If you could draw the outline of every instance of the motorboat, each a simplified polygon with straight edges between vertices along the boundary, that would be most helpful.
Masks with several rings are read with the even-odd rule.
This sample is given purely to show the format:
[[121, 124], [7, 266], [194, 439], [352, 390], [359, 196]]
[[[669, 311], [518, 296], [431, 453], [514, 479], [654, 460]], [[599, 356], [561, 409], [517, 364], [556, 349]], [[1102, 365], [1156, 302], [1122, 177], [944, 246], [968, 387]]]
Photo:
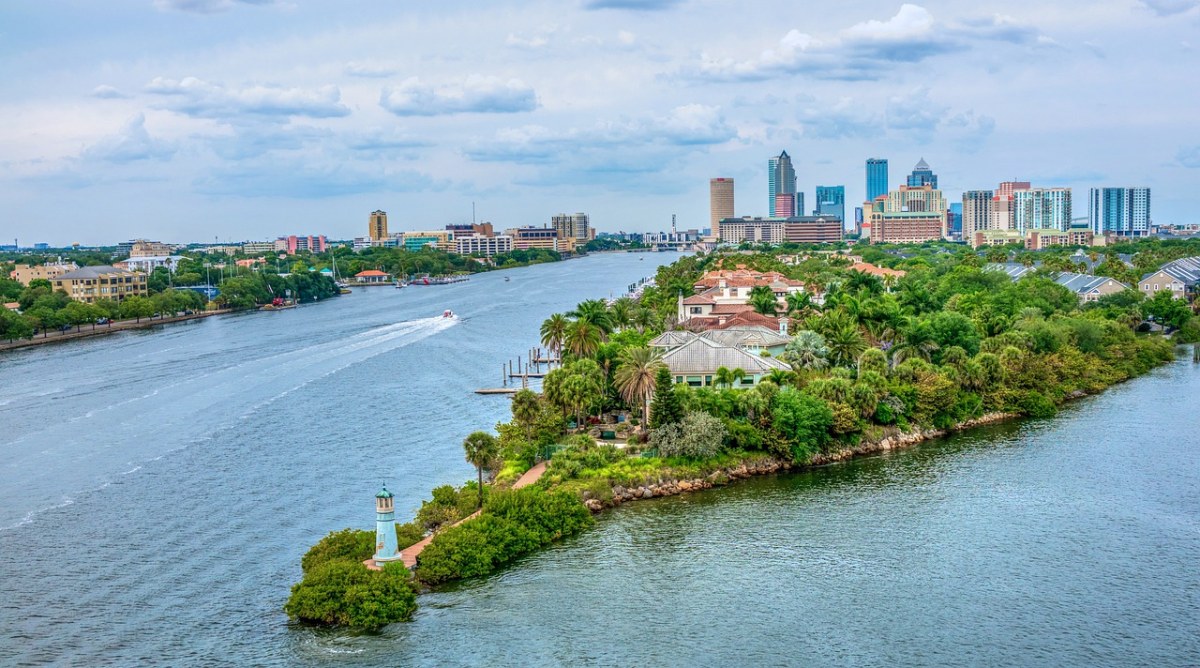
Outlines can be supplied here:
[[442, 317], [448, 319], [452, 319], [457, 317], [451, 310], [447, 309], [443, 313]]

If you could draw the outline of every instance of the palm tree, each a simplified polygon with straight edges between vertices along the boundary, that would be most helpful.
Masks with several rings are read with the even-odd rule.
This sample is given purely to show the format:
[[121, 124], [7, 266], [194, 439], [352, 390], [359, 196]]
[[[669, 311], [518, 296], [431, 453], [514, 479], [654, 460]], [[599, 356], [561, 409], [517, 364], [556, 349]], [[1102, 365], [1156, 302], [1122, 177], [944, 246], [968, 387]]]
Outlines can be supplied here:
[[781, 387], [793, 384], [794, 379], [795, 377], [794, 372], [780, 369], [774, 369], [763, 379], [769, 381]]
[[730, 371], [730, 387], [744, 379], [747, 375], [745, 370], [739, 367], [736, 367]]
[[625, 348], [619, 355], [619, 366], [615, 374], [616, 385], [622, 397], [632, 406], [636, 401], [638, 406], [643, 409], [642, 416], [643, 423], [647, 422], [649, 414], [649, 405], [655, 389], [656, 375], [660, 367], [664, 366], [661, 360], [662, 352], [657, 349], [647, 347]]
[[787, 314], [798, 318], [802, 318], [808, 315], [815, 310], [812, 300], [809, 294], [804, 292], [793, 292], [788, 294], [786, 298], [787, 310]]
[[644, 333], [645, 331], [654, 327], [656, 323], [656, 317], [654, 313], [650, 308], [640, 306], [632, 313], [632, 322], [639, 333]]
[[753, 307], [755, 311], [763, 315], [772, 316], [776, 315], [777, 301], [774, 293], [768, 286], [760, 285], [752, 288], [749, 297], [748, 303]]
[[839, 365], [853, 363], [867, 347], [866, 341], [860, 332], [856, 324], [852, 322], [844, 322], [835, 324], [827, 333], [826, 340], [829, 350], [829, 357], [832, 362]]
[[719, 387], [723, 386], [728, 387], [732, 386], [732, 374], [729, 368], [721, 366], [716, 369], [714, 376], [714, 383]]
[[466, 460], [477, 468], [478, 476], [478, 507], [482, 509], [483, 497], [483, 488], [482, 471], [484, 467], [489, 465], [498, 453], [498, 446], [495, 438], [486, 432], [477, 431], [470, 434], [463, 442]]
[[552, 315], [542, 323], [540, 331], [542, 344], [550, 350], [557, 356], [561, 358], [561, 353], [566, 336], [567, 330], [571, 323], [566, 317], [557, 313]]
[[613, 331], [613, 319], [604, 300], [598, 299], [584, 301], [578, 304], [575, 309], [566, 315], [573, 317], [578, 321], [587, 321], [599, 329], [604, 336]]
[[787, 345], [784, 351], [781, 355], [781, 359], [797, 369], [820, 369], [826, 367], [829, 351], [825, 339], [821, 334], [810, 330], [804, 330], [797, 333]]
[[939, 346], [933, 337], [931, 330], [923, 322], [911, 322], [904, 332], [902, 342], [891, 350], [893, 367], [897, 365], [904, 360], [913, 357], [918, 357], [924, 360], [929, 361], [934, 351], [938, 350]]
[[580, 319], [569, 324], [567, 328], [564, 343], [566, 350], [579, 359], [594, 355], [599, 348], [602, 336], [602, 330], [589, 320]]
[[610, 308], [609, 312], [612, 323], [618, 330], [630, 325], [631, 323], [634, 311], [637, 305], [635, 301], [629, 297], [623, 296], [615, 301]]

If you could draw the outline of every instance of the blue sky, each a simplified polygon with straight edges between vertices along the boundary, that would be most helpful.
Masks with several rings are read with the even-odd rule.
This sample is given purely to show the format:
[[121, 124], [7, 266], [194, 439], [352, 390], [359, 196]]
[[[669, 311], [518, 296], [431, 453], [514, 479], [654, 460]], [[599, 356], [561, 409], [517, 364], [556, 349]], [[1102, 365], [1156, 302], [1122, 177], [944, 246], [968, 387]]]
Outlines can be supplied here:
[[499, 228], [544, 223], [556, 212], [586, 211], [601, 231], [664, 229], [674, 212], [683, 228], [707, 226], [709, 177], [734, 176], [738, 215], [766, 214], [766, 159], [787, 149], [811, 208], [815, 185], [845, 184], [850, 205], [864, 198], [864, 158], [889, 157], [893, 184], [924, 156], [950, 197], [1012, 179], [1075, 187], [1075, 216], [1086, 216], [1086, 187], [1105, 185], [1150, 185], [1155, 222], [1200, 222], [1191, 199], [1200, 182], [1200, 0], [943, 2], [737, 2], [722, 0], [558, 0], [547, 2], [228, 0], [82, 0], [47, 2], [11, 0], [0, 12], [0, 239], [108, 245], [132, 237], [185, 241], [264, 239], [291, 233], [322, 233], [337, 239], [365, 235], [368, 212], [384, 208], [394, 229], [421, 229], [471, 220], [471, 206]]

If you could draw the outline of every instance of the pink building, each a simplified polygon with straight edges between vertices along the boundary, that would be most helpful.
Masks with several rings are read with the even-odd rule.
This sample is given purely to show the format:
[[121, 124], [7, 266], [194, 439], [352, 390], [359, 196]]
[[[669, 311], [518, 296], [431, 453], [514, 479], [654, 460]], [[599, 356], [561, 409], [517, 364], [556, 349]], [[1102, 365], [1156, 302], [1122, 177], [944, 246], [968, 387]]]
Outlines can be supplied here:
[[777, 193], [775, 197], [774, 209], [771, 214], [776, 217], [792, 217], [796, 215], [795, 208], [795, 194], [789, 193]]
[[300, 236], [292, 235], [287, 237], [279, 237], [275, 244], [276, 251], [283, 251], [290, 255], [295, 254], [300, 251], [308, 251], [316, 253], [326, 252], [326, 239], [323, 235], [313, 236]]

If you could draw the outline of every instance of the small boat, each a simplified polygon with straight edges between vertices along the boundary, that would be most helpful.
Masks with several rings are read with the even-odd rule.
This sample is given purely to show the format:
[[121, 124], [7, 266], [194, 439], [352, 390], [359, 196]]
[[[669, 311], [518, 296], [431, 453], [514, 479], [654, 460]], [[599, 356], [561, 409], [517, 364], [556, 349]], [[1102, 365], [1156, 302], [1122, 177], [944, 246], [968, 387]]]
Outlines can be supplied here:
[[443, 313], [442, 317], [448, 319], [452, 319], [457, 317], [451, 310], [447, 309]]
[[511, 277], [507, 276], [506, 275], [504, 279], [506, 283], [507, 282], [511, 280]]
[[395, 288], [400, 289], [407, 287], [407, 283], [401, 280], [397, 280], [395, 283]]

